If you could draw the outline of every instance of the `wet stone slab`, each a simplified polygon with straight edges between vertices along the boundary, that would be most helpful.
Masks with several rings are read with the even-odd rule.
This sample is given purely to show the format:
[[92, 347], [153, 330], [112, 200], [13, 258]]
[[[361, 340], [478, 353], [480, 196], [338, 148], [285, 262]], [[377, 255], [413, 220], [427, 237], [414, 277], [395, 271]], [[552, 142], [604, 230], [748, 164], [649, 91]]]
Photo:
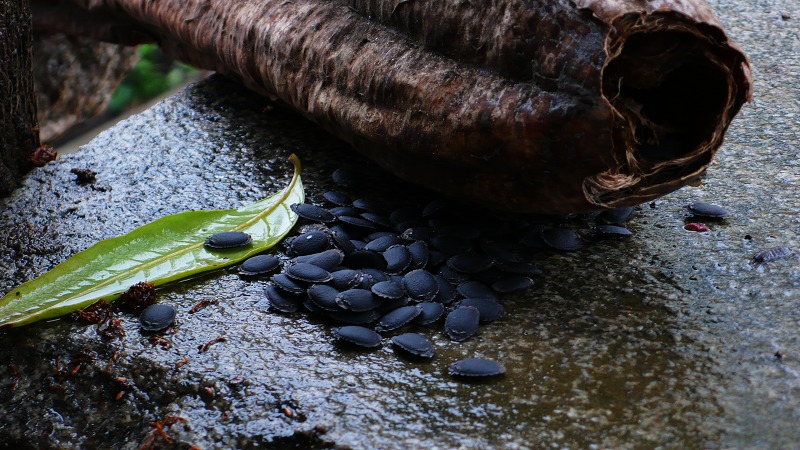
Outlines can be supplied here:
[[[302, 313], [283, 315], [267, 309], [264, 280], [244, 279], [232, 268], [159, 289], [159, 301], [177, 306], [177, 320], [170, 333], [142, 333], [135, 315], [118, 313], [124, 336], [101, 337], [94, 326], [59, 319], [0, 334], [0, 448], [114, 447], [134, 449], [151, 442], [158, 447], [245, 448], [573, 448], [793, 448], [800, 439], [800, 307], [800, 262], [795, 256], [759, 265], [750, 260], [755, 252], [774, 246], [800, 247], [800, 203], [798, 189], [800, 127], [797, 106], [800, 58], [789, 37], [800, 32], [800, 10], [789, 2], [721, 4], [713, 5], [754, 62], [755, 99], [734, 123], [709, 175], [699, 184], [636, 208], [627, 226], [634, 234], [626, 240], [604, 240], [577, 251], [525, 250], [525, 257], [545, 270], [531, 290], [502, 296], [506, 314], [464, 342], [452, 342], [441, 327], [404, 328], [388, 335], [418, 330], [434, 343], [436, 354], [431, 361], [398, 357], [387, 339], [378, 351], [360, 351], [336, 345], [331, 332], [339, 324]], [[108, 130], [84, 148], [31, 173], [20, 190], [0, 202], [0, 291], [4, 293], [101, 239], [116, 236], [162, 216], [186, 210], [237, 207], [282, 188], [291, 176], [287, 156], [295, 152], [304, 164], [303, 178], [309, 203], [327, 204], [322, 194], [333, 189], [386, 201], [428, 201], [427, 194], [388, 176], [315, 127], [219, 77], [213, 77]], [[506, 375], [475, 383], [450, 377], [447, 366], [469, 356], [502, 361]], [[685, 206], [698, 200], [723, 205], [731, 214], [721, 221], [700, 220], [711, 230], [700, 234], [683, 228], [695, 221]], [[360, 189], [335, 186], [330, 173], [344, 165], [370, 175], [371, 181]], [[562, 217], [551, 224], [584, 230], [594, 222]], [[77, 184], [73, 167], [96, 171], [94, 184]], [[164, 424], [172, 445], [154, 431], [156, 420]], [[493, 213], [473, 211], [475, 218], [493, 219]], [[189, 313], [202, 300], [208, 306]]]

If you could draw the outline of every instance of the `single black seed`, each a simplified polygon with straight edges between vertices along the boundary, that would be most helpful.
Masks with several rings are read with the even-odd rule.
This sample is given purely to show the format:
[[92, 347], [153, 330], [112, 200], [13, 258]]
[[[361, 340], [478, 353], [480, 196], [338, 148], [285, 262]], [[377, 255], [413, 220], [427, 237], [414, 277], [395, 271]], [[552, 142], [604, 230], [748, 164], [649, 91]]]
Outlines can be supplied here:
[[400, 285], [390, 280], [382, 281], [375, 284], [371, 287], [371, 291], [376, 295], [382, 298], [389, 299], [398, 299], [404, 297], [404, 291]]
[[278, 268], [280, 261], [276, 256], [269, 254], [267, 255], [259, 255], [249, 258], [242, 263], [239, 268], [239, 272], [241, 275], [250, 276], [265, 274], [273, 271]]
[[520, 275], [510, 276], [497, 281], [492, 284], [492, 289], [497, 292], [502, 293], [507, 293], [520, 291], [528, 289], [534, 285], [534, 281], [529, 277]]
[[247, 233], [236, 231], [222, 232], [216, 233], [208, 237], [204, 242], [204, 246], [215, 249], [224, 249], [240, 247], [248, 245], [252, 242], [252, 237]]
[[407, 248], [411, 256], [411, 263], [409, 268], [414, 269], [421, 269], [426, 267], [428, 263], [430, 254], [427, 244], [423, 241], [416, 241], [407, 245]]
[[500, 376], [506, 372], [505, 366], [493, 360], [478, 358], [467, 358], [451, 364], [448, 368], [450, 375], [457, 377], [464, 377], [473, 379]]
[[487, 270], [495, 264], [495, 260], [487, 255], [475, 252], [468, 252], [463, 254], [455, 255], [447, 260], [447, 265], [451, 268], [457, 271], [468, 274], [475, 274]]
[[374, 268], [381, 270], [386, 269], [386, 261], [381, 254], [363, 249], [359, 249], [345, 256], [343, 263], [344, 266], [355, 269]]
[[287, 240], [287, 248], [290, 253], [296, 256], [308, 255], [321, 252], [327, 249], [330, 245], [330, 241], [328, 237], [324, 232], [318, 231], [311, 231]]
[[601, 223], [612, 224], [620, 224], [626, 222], [630, 217], [634, 210], [634, 207], [623, 207], [625, 208], [620, 208], [602, 211], [596, 218], [597, 221]]
[[365, 249], [381, 253], [387, 250], [390, 247], [402, 243], [402, 241], [396, 234], [392, 234], [382, 236], [370, 241], [366, 244]]
[[584, 239], [574, 230], [566, 228], [547, 228], [541, 231], [541, 237], [545, 244], [555, 249], [563, 251], [575, 251], [584, 247]]
[[279, 288], [284, 291], [293, 294], [302, 294], [306, 292], [306, 287], [302, 284], [298, 283], [290, 278], [284, 273], [280, 273], [271, 277], [271, 281]]
[[542, 268], [532, 263], [520, 262], [506, 262], [496, 265], [497, 269], [504, 273], [531, 276], [539, 276], [543, 274]]
[[344, 342], [364, 348], [378, 348], [381, 344], [381, 336], [373, 330], [360, 326], [349, 325], [333, 329], [333, 334], [335, 339], [340, 342]]
[[434, 277], [436, 281], [439, 286], [439, 290], [433, 300], [435, 302], [446, 305], [451, 303], [457, 295], [457, 291], [450, 282], [440, 275], [435, 275]]
[[338, 216], [338, 218], [341, 222], [358, 227], [362, 228], [371, 229], [377, 229], [378, 226], [372, 222], [361, 217], [358, 217], [346, 215]]
[[707, 218], [723, 218], [729, 215], [729, 212], [724, 208], [714, 204], [702, 202], [695, 202], [687, 206], [689, 211], [696, 216]]
[[418, 208], [411, 206], [413, 207], [406, 207], [394, 210], [390, 214], [389, 218], [392, 223], [396, 225], [407, 222], [412, 222], [419, 221], [421, 217], [420, 212]]
[[362, 312], [376, 309], [381, 304], [381, 300], [369, 290], [356, 288], [341, 292], [336, 298], [336, 303], [343, 309], [355, 312]]
[[366, 212], [359, 215], [361, 217], [379, 226], [386, 227], [390, 227], [391, 224], [388, 218], [382, 214], [370, 212]]
[[508, 275], [502, 272], [495, 268], [491, 268], [491, 269], [471, 275], [475, 280], [485, 284], [490, 285], [502, 279], [507, 277]]
[[428, 241], [432, 238], [434, 233], [432, 228], [428, 227], [423, 227], [419, 226], [406, 229], [400, 236], [402, 239], [414, 241]]
[[336, 311], [327, 313], [329, 317], [337, 321], [354, 325], [363, 325], [376, 322], [380, 318], [380, 314], [374, 310], [369, 311], [360, 312], [344, 311]]
[[376, 239], [378, 239], [387, 236], [397, 236], [397, 234], [391, 231], [374, 231], [364, 237], [365, 242], [370, 242]]
[[466, 298], [489, 298], [497, 301], [497, 296], [493, 290], [488, 286], [480, 281], [470, 280], [459, 284], [456, 289], [459, 294]]
[[384, 332], [398, 329], [410, 323], [420, 314], [421, 310], [417, 305], [407, 305], [394, 310], [383, 316], [377, 323], [375, 328], [377, 332]]
[[354, 170], [350, 168], [340, 168], [336, 170], [332, 173], [332, 178], [333, 182], [339, 185], [347, 187], [354, 187], [360, 184], [361, 179], [359, 174]]
[[765, 263], [788, 257], [793, 255], [794, 251], [790, 248], [786, 247], [773, 247], [775, 248], [770, 248], [757, 252], [752, 258], [754, 262], [759, 263]]
[[361, 283], [363, 276], [361, 272], [351, 269], [343, 269], [331, 273], [331, 279], [328, 283], [335, 288], [341, 291], [355, 287]]
[[466, 298], [455, 304], [459, 306], [471, 306], [477, 308], [480, 314], [480, 322], [492, 322], [502, 317], [505, 313], [505, 309], [499, 302], [492, 298]]
[[285, 313], [293, 313], [299, 310], [301, 302], [299, 299], [285, 295], [273, 284], [269, 284], [266, 289], [266, 295], [270, 308]]
[[331, 271], [338, 267], [343, 262], [345, 255], [341, 250], [335, 249], [331, 249], [318, 253], [301, 256], [294, 258], [293, 262], [298, 263], [304, 263], [311, 264], [326, 270]]
[[336, 221], [336, 216], [329, 211], [321, 207], [315, 205], [304, 203], [295, 203], [290, 206], [290, 209], [295, 212], [299, 216], [310, 221], [325, 223]]
[[383, 256], [386, 261], [386, 271], [391, 274], [399, 274], [405, 271], [410, 265], [412, 261], [412, 257], [407, 247], [403, 245], [395, 245], [388, 248], [383, 254]]
[[371, 287], [380, 282], [386, 281], [390, 280], [389, 276], [381, 270], [373, 268], [364, 268], [360, 270], [360, 271], [365, 279], [369, 281], [367, 289], [371, 289]]
[[433, 345], [430, 340], [417, 333], [407, 333], [392, 337], [391, 341], [394, 346], [411, 355], [428, 359], [432, 358], [435, 353]]
[[340, 207], [335, 207], [328, 210], [338, 218], [342, 216], [350, 216], [354, 217], [358, 216], [359, 212], [357, 208], [350, 206], [338, 206]]
[[167, 304], [153, 304], [144, 309], [140, 315], [139, 320], [141, 328], [146, 331], [159, 331], [168, 327], [174, 322], [177, 311], [173, 305]]
[[434, 323], [440, 319], [444, 312], [445, 308], [442, 303], [428, 302], [423, 302], [418, 304], [421, 309], [420, 315], [415, 319], [415, 323], [422, 325], [428, 325]]
[[331, 235], [336, 246], [343, 251], [346, 255], [354, 252], [356, 249], [355, 245], [352, 242], [349, 235], [343, 230], [337, 229], [339, 230], [332, 230]]
[[438, 268], [440, 266], [449, 258], [449, 255], [441, 251], [435, 250], [429, 250], [428, 262], [426, 266], [427, 268], [432, 269]]
[[403, 287], [408, 295], [414, 300], [429, 301], [435, 297], [439, 290], [439, 285], [433, 275], [423, 269], [415, 269], [406, 274], [403, 279]]
[[337, 191], [330, 191], [323, 193], [323, 197], [330, 202], [337, 205], [342, 206], [349, 206], [352, 204], [352, 200], [349, 195], [345, 193]]
[[410, 303], [410, 299], [406, 296], [396, 299], [385, 299], [382, 303], [375, 311], [383, 315], [402, 307], [406, 306]]
[[480, 313], [477, 308], [470, 306], [462, 306], [450, 312], [447, 316], [445, 322], [445, 331], [452, 340], [460, 342], [464, 341], [474, 335], [477, 331], [479, 327], [480, 317]]
[[604, 224], [593, 227], [590, 231], [593, 238], [609, 238], [624, 239], [632, 236], [632, 232], [626, 228], [617, 225]]
[[336, 298], [340, 292], [332, 286], [320, 284], [314, 284], [307, 289], [307, 294], [310, 300], [318, 307], [326, 311], [340, 311], [341, 309], [336, 302]]
[[515, 253], [517, 247], [512, 244], [508, 244], [490, 241], [483, 238], [479, 243], [480, 250], [500, 263], [515, 263], [520, 261]]
[[312, 301], [310, 297], [305, 297], [302, 303], [302, 305], [306, 311], [311, 312], [309, 313], [321, 315], [328, 314], [329, 312], [322, 308], [318, 306]]
[[304, 263], [289, 264], [285, 269], [285, 274], [294, 279], [305, 282], [318, 283], [329, 281], [331, 278], [331, 274], [326, 270], [312, 264]]
[[468, 280], [469, 276], [463, 273], [458, 272], [447, 266], [442, 266], [439, 273], [443, 278], [452, 283], [460, 283]]
[[[384, 209], [383, 205], [379, 202], [375, 200], [360, 198], [353, 201], [352, 204], [355, 207], [364, 211], [375, 213], [381, 213]], [[388, 224], [385, 226], [389, 226]]]

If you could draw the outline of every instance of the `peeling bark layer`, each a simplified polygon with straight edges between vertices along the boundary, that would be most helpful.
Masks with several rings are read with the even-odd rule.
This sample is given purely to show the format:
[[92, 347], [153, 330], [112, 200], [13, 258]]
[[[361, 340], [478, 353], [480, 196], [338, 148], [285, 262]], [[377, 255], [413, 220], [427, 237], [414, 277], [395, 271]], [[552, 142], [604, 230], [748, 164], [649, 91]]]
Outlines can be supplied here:
[[[700, 176], [721, 144], [725, 130], [750, 93], [749, 68], [744, 54], [728, 40], [716, 18], [702, 0], [606, 1], [466, 1], [298, 0], [243, 0], [235, 2], [198, 0], [72, 0], [74, 7], [37, 0], [36, 19], [49, 26], [127, 43], [153, 38], [170, 54], [197, 66], [231, 75], [257, 92], [280, 99], [398, 175], [457, 198], [520, 211], [547, 213], [577, 211], [637, 204], [665, 194]], [[98, 18], [111, 18], [101, 26], [95, 25]]]

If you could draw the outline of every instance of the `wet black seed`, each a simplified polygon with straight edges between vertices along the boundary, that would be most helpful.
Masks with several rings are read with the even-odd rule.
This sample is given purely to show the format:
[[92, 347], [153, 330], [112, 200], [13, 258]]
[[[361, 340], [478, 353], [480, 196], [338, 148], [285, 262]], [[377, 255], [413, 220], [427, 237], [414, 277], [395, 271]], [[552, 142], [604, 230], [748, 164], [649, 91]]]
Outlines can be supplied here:
[[266, 287], [266, 296], [271, 308], [280, 312], [287, 313], [293, 313], [299, 310], [301, 303], [299, 299], [285, 295], [274, 285], [271, 284]]
[[168, 327], [174, 322], [177, 312], [175, 307], [169, 304], [155, 304], [149, 306], [143, 310], [139, 317], [139, 320], [141, 328], [146, 331], [159, 331]]
[[386, 271], [391, 274], [397, 274], [401, 273], [407, 269], [411, 263], [412, 259], [411, 254], [405, 245], [395, 245], [388, 248], [383, 254], [383, 256], [386, 261]]
[[370, 242], [376, 239], [378, 239], [387, 236], [397, 236], [397, 234], [393, 232], [389, 231], [373, 231], [363, 238], [365, 242]]
[[303, 203], [295, 203], [290, 206], [291, 210], [295, 212], [299, 216], [305, 219], [317, 222], [327, 223], [335, 221], [336, 217], [329, 211], [321, 207], [315, 205]]
[[417, 305], [410, 305], [401, 307], [383, 316], [376, 325], [375, 329], [379, 332], [384, 332], [398, 329], [410, 323], [420, 314], [421, 310]]
[[404, 297], [404, 291], [400, 285], [390, 280], [382, 281], [375, 284], [371, 287], [371, 291], [376, 295], [382, 298], [389, 299], [398, 299]]
[[634, 210], [634, 207], [626, 207], [624, 208], [619, 208], [610, 210], [606, 210], [597, 215], [596, 220], [601, 223], [614, 224], [619, 224], [623, 223], [629, 219]]
[[365, 249], [381, 253], [387, 250], [390, 247], [402, 243], [402, 241], [397, 235], [393, 234], [389, 234], [377, 238], [368, 242], [365, 247]]
[[351, 216], [347, 215], [343, 215], [338, 217], [341, 222], [358, 227], [362, 228], [371, 229], [377, 229], [378, 226], [372, 222], [361, 217]]
[[381, 344], [381, 336], [374, 331], [364, 327], [351, 325], [333, 329], [334, 338], [338, 341], [344, 342], [365, 348], [378, 348]]
[[307, 291], [307, 294], [310, 300], [318, 307], [326, 311], [338, 311], [342, 309], [336, 304], [336, 298], [340, 292], [332, 286], [319, 284], [316, 284], [309, 287]]
[[329, 209], [329, 211], [337, 217], [346, 216], [350, 216], [355, 217], [359, 215], [359, 211], [357, 208], [350, 206], [340, 206]]
[[365, 268], [361, 270], [362, 274], [367, 277], [371, 280], [370, 287], [377, 283], [390, 280], [389, 276], [381, 270], [372, 268]]
[[503, 306], [493, 298], [467, 298], [460, 301], [455, 305], [462, 306], [468, 306], [475, 307], [480, 312], [480, 322], [492, 322], [504, 316], [505, 310]]
[[330, 202], [337, 205], [342, 206], [349, 206], [352, 204], [352, 200], [349, 195], [345, 193], [337, 191], [328, 191], [323, 194], [323, 197]]
[[381, 300], [369, 290], [356, 288], [341, 292], [336, 298], [336, 303], [343, 309], [355, 312], [362, 312], [376, 309], [381, 304]]
[[459, 284], [456, 289], [459, 294], [466, 298], [487, 298], [497, 300], [497, 296], [491, 288], [485, 284], [478, 281], [470, 280], [472, 281], [466, 281]]
[[279, 288], [284, 291], [293, 294], [302, 294], [306, 292], [306, 288], [303, 284], [298, 283], [290, 278], [284, 273], [280, 273], [271, 277], [271, 281]]
[[403, 279], [403, 287], [408, 295], [414, 300], [429, 301], [435, 297], [439, 290], [439, 285], [433, 275], [422, 269], [415, 269], [406, 274]]
[[225, 249], [245, 246], [250, 244], [252, 242], [252, 238], [249, 234], [242, 232], [234, 231], [232, 232], [222, 232], [211, 235], [204, 241], [204, 246], [215, 249]]
[[687, 206], [688, 209], [693, 215], [708, 218], [723, 218], [729, 215], [728, 211], [720, 206], [714, 204], [702, 202], [695, 202]]
[[788, 257], [793, 255], [794, 251], [790, 248], [786, 247], [774, 247], [757, 252], [752, 258], [754, 262], [759, 263], [765, 263]]
[[411, 263], [409, 268], [414, 269], [420, 269], [425, 268], [428, 263], [430, 253], [427, 244], [423, 241], [415, 241], [408, 245], [407, 248], [411, 256]]
[[285, 274], [294, 279], [305, 282], [318, 283], [329, 281], [331, 278], [331, 274], [326, 270], [312, 264], [304, 263], [289, 264], [285, 269]]
[[385, 269], [386, 265], [386, 262], [382, 255], [365, 249], [359, 249], [345, 256], [343, 263], [344, 266], [355, 269], [370, 268], [375, 268], [381, 270]]
[[471, 249], [471, 241], [452, 235], [446, 235], [438, 234], [431, 239], [431, 245], [435, 248], [451, 255], [455, 255], [464, 253]]
[[343, 262], [345, 254], [340, 250], [336, 249], [330, 249], [319, 253], [313, 253], [315, 254], [301, 256], [294, 258], [293, 262], [298, 263], [304, 263], [311, 264], [331, 272]]
[[402, 307], [407, 306], [410, 302], [409, 298], [405, 296], [401, 298], [397, 299], [386, 299], [375, 311], [383, 315]]
[[541, 237], [544, 243], [555, 249], [565, 251], [573, 251], [581, 249], [584, 245], [584, 241], [580, 235], [574, 230], [566, 228], [549, 228], [542, 230]]
[[348, 168], [339, 168], [332, 173], [332, 178], [333, 182], [339, 185], [347, 187], [355, 187], [360, 183], [361, 179], [359, 175], [355, 170]]
[[469, 276], [463, 273], [458, 272], [447, 266], [442, 266], [439, 273], [443, 278], [452, 283], [460, 283], [468, 280]]
[[439, 320], [443, 314], [445, 309], [443, 303], [425, 302], [417, 304], [421, 309], [420, 315], [415, 319], [415, 323], [422, 325], [429, 325]]
[[400, 237], [405, 240], [420, 241], [429, 241], [433, 237], [434, 231], [429, 227], [413, 227], [407, 229], [402, 233]]
[[480, 317], [480, 313], [477, 308], [470, 306], [462, 306], [450, 312], [447, 316], [445, 322], [445, 331], [452, 340], [460, 342], [469, 338], [475, 334], [479, 327]]
[[475, 274], [487, 270], [493, 266], [495, 262], [494, 259], [487, 255], [475, 252], [469, 252], [456, 255], [447, 260], [447, 265], [451, 268], [457, 271], [468, 274]]
[[506, 263], [501, 263], [496, 266], [499, 271], [510, 274], [533, 276], [539, 276], [543, 274], [543, 272], [541, 268], [535, 264], [523, 262], [504, 262]]
[[345, 269], [337, 271], [331, 273], [331, 279], [328, 283], [335, 288], [341, 291], [355, 287], [360, 284], [363, 278], [361, 272], [351, 269]]
[[321, 315], [329, 313], [329, 312], [321, 308], [314, 303], [311, 298], [306, 296], [301, 305], [309, 312], [315, 314]]
[[448, 304], [452, 302], [455, 298], [457, 296], [457, 292], [453, 285], [440, 275], [435, 275], [434, 277], [436, 281], [439, 286], [439, 290], [433, 300], [435, 302], [443, 304]]
[[403, 351], [414, 356], [425, 358], [429, 359], [433, 357], [435, 353], [433, 345], [427, 338], [417, 333], [406, 333], [393, 337], [391, 340], [392, 344]]
[[336, 246], [340, 249], [346, 254], [350, 254], [356, 250], [355, 246], [352, 242], [349, 235], [343, 230], [332, 230], [331, 235]]
[[354, 325], [363, 325], [376, 322], [380, 317], [379, 313], [373, 310], [371, 311], [360, 312], [342, 311], [329, 312], [328, 316], [337, 321]]
[[382, 214], [369, 212], [367, 212], [360, 214], [360, 218], [361, 217], [377, 225], [384, 227], [390, 227], [391, 224], [388, 218]]
[[329, 248], [330, 242], [327, 235], [320, 231], [311, 231], [286, 240], [288, 252], [296, 256], [308, 255], [321, 252]]
[[502, 364], [492, 360], [480, 358], [468, 358], [456, 362], [452, 364], [448, 368], [450, 375], [457, 377], [476, 378], [483, 378], [499, 376], [505, 373], [506, 369]]
[[279, 259], [273, 255], [258, 255], [247, 259], [239, 266], [239, 272], [241, 275], [250, 276], [265, 274], [277, 269], [280, 263]]
[[534, 282], [530, 277], [520, 275], [516, 276], [510, 276], [499, 280], [493, 283], [491, 287], [495, 291], [501, 293], [507, 293], [525, 290], [533, 286]]
[[631, 231], [621, 226], [615, 225], [603, 224], [591, 228], [592, 237], [597, 238], [611, 238], [624, 239], [632, 236]]
[[383, 205], [379, 202], [371, 199], [360, 198], [353, 201], [352, 204], [355, 207], [364, 211], [375, 213], [381, 213], [384, 209]]

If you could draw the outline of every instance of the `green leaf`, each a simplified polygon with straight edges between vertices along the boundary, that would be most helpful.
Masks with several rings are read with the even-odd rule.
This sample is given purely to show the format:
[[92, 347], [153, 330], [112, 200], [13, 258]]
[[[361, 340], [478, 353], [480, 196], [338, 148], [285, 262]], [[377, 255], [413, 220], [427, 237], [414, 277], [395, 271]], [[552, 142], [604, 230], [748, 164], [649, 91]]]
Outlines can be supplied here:
[[[41, 276], [23, 284], [0, 299], [0, 327], [18, 326], [41, 320], [60, 316], [90, 305], [102, 298], [109, 303], [135, 283], [146, 281], [159, 285], [234, 264], [275, 245], [288, 233], [297, 221], [297, 216], [288, 206], [305, 201], [300, 174], [300, 162], [294, 154], [290, 158], [295, 168], [293, 179], [285, 190], [255, 203], [237, 209], [183, 212], [161, 218], [119, 237], [104, 240], [72, 257]], [[223, 231], [242, 231], [252, 235], [252, 244], [244, 247], [225, 250], [206, 249], [203, 244], [208, 236]]]

